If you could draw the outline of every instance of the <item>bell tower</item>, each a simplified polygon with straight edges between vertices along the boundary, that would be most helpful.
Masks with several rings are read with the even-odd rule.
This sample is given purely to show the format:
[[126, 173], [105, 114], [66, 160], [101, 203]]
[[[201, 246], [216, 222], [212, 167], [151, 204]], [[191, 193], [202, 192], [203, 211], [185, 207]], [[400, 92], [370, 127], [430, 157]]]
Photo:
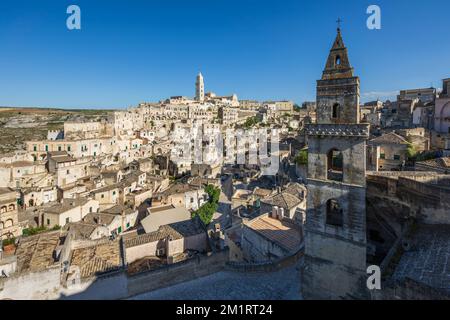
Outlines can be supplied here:
[[349, 297], [365, 298], [366, 252], [366, 184], [365, 178], [366, 164], [366, 141], [369, 137], [369, 124], [359, 124], [359, 78], [355, 76], [349, 60], [348, 53], [343, 41], [340, 28], [338, 28], [337, 35], [329, 54], [321, 79], [317, 81], [317, 124], [311, 124], [306, 127], [306, 133], [308, 137], [308, 187], [305, 232], [305, 263], [303, 271], [302, 288], [304, 299], [341, 299]]
[[329, 54], [321, 79], [317, 81], [317, 121], [319, 124], [326, 123], [360, 123], [360, 109], [359, 105], [360, 93], [359, 87], [360, 83], [359, 77], [354, 77], [354, 70], [351, 65], [349, 60], [347, 48], [345, 47], [340, 28], [337, 28], [337, 35]]

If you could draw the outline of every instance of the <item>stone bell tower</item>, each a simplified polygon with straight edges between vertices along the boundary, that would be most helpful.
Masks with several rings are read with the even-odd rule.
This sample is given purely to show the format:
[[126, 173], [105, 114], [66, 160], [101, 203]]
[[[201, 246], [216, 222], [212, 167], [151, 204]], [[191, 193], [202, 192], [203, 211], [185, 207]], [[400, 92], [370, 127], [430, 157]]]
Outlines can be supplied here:
[[369, 136], [369, 124], [360, 124], [359, 115], [359, 78], [354, 75], [342, 37], [340, 28], [338, 28], [337, 35], [329, 54], [321, 79], [317, 81], [317, 124], [308, 125], [306, 129], [309, 147], [308, 156], [308, 188], [305, 233], [305, 263], [302, 280], [302, 288], [304, 299], [339, 299], [351, 297], [365, 298], [366, 292], [365, 288], [366, 262], [366, 184], [365, 180], [366, 162], [366, 141]]

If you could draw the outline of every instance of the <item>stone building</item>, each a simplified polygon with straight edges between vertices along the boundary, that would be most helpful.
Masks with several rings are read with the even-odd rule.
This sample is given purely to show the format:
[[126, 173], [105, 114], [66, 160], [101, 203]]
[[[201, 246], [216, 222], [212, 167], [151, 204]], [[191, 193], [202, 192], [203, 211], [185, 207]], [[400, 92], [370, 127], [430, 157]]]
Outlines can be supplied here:
[[196, 101], [201, 102], [203, 102], [205, 98], [205, 92], [204, 81], [203, 77], [201, 73], [200, 72], [197, 76], [196, 81], [196, 88], [195, 97]]
[[407, 159], [407, 149], [410, 144], [408, 141], [401, 136], [393, 132], [390, 132], [369, 141], [369, 154], [368, 156], [370, 169], [376, 171], [381, 171], [400, 170], [400, 169]]
[[434, 117], [434, 131], [432, 137], [432, 145], [438, 148], [450, 150], [450, 79], [443, 79], [443, 90], [436, 101]]
[[303, 273], [303, 296], [308, 299], [337, 299], [351, 296], [360, 297], [365, 296], [366, 250], [366, 206], [365, 202], [366, 141], [369, 136], [369, 124], [360, 124], [360, 97], [359, 78], [354, 75], [342, 37], [339, 27], [321, 79], [317, 81], [317, 125], [307, 125], [306, 130], [309, 142], [308, 165], [308, 182], [307, 209], [305, 231], [305, 265]]
[[18, 223], [18, 217], [17, 198], [16, 193], [14, 190], [7, 188], [0, 188], [0, 240], [7, 238], [19, 236], [21, 233], [21, 229]]

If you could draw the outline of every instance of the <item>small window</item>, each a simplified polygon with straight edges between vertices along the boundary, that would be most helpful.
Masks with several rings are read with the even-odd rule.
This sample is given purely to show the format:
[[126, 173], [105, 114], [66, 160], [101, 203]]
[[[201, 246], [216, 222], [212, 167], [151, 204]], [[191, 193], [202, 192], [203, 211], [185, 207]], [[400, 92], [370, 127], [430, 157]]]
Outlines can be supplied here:
[[68, 216], [66, 219], [66, 223], [67, 225], [70, 221], [70, 218]]
[[337, 66], [341, 65], [341, 58], [338, 54], [338, 56], [336, 56], [335, 63], [336, 67]]
[[47, 225], [50, 225], [50, 219], [47, 219]]
[[339, 118], [339, 104], [337, 103], [335, 103], [332, 108], [332, 118], [335, 119]]
[[400, 155], [394, 155], [394, 160], [400, 160]]
[[385, 159], [385, 154], [383, 153], [380, 154], [380, 159]]

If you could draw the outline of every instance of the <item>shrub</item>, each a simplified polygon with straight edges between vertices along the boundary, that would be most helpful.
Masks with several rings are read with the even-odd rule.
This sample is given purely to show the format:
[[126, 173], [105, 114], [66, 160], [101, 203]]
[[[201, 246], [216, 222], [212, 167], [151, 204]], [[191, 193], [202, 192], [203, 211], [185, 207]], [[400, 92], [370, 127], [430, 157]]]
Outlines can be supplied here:
[[2, 241], [2, 245], [5, 246], [12, 245], [10, 244], [15, 244], [15, 240], [17, 240], [13, 237], [11, 238], [9, 238]]
[[295, 163], [298, 165], [307, 165], [308, 163], [308, 149], [303, 149], [302, 151], [301, 149], [295, 158]]

